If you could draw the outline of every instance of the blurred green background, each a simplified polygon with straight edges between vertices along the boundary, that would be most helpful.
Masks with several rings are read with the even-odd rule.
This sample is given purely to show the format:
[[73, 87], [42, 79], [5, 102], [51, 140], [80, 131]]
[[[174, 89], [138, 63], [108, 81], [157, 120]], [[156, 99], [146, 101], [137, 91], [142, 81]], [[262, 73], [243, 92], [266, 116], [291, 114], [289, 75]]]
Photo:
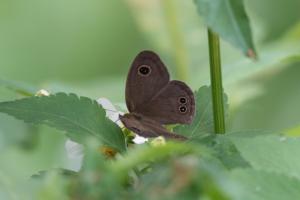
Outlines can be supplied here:
[[[93, 98], [105, 97], [117, 104], [124, 104], [125, 79], [132, 60], [139, 51], [149, 49], [156, 51], [167, 65], [173, 79], [185, 80], [195, 90], [205, 84], [209, 84], [209, 65], [206, 26], [197, 13], [193, 1], [167, 0], [160, 1], [134, 0], [89, 0], [85, 1], [73, 0], [0, 0], [0, 100], [4, 101], [24, 97], [9, 88], [15, 86], [29, 88], [35, 91], [44, 88], [52, 93], [60, 91], [75, 93]], [[267, 0], [263, 1], [253, 0], [246, 0], [246, 9], [251, 21], [251, 25], [259, 60], [254, 61], [247, 58], [238, 50], [225, 41], [222, 41], [222, 54], [224, 89], [229, 96], [230, 110], [227, 127], [228, 131], [251, 129], [261, 129], [274, 130], [300, 136], [300, 85], [300, 21], [300, 0]], [[74, 169], [74, 163], [68, 158], [64, 146], [66, 139], [62, 133], [44, 126], [34, 127], [23, 123], [0, 113], [0, 199], [8, 199], [15, 195], [10, 188], [18, 188], [18, 183], [26, 179], [38, 170], [59, 167]]]

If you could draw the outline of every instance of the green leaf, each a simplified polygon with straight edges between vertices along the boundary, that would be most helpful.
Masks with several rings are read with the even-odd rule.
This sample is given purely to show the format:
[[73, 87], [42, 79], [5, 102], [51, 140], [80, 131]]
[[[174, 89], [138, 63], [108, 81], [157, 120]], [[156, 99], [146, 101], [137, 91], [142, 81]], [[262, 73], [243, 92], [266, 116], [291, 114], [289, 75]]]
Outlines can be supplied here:
[[239, 191], [239, 196], [235, 199], [252, 200], [271, 200], [294, 199], [299, 199], [300, 195], [300, 180], [286, 176], [282, 174], [275, 173], [250, 169], [240, 169], [238, 170], [234, 170], [230, 172], [234, 180], [238, 183], [238, 187], [234, 189]]
[[263, 0], [265, 1], [257, 0], [251, 0], [246, 2], [250, 12], [248, 13], [253, 15], [254, 20], [259, 22], [261, 26], [259, 28], [263, 29], [263, 41], [270, 42], [279, 38], [291, 29], [295, 24], [299, 23], [300, 15], [299, 10], [300, 4], [300, 0], [284, 0], [286, 1], [278, 0]]
[[[196, 110], [195, 116], [193, 121], [192, 124], [188, 125], [181, 125], [174, 128], [174, 132], [187, 136], [190, 138], [197, 138], [201, 137], [205, 135], [205, 133], [213, 133], [214, 131], [213, 110], [212, 105], [211, 88], [207, 86], [204, 86], [194, 93], [195, 96]], [[228, 109], [227, 97], [224, 93], [224, 107], [225, 113], [227, 113]]]
[[250, 167], [250, 165], [241, 155], [239, 151], [232, 142], [227, 138], [222, 135], [217, 135], [215, 139], [215, 143], [212, 147], [215, 151], [216, 152], [215, 155], [223, 164], [225, 166], [229, 169], [233, 169], [239, 167], [239, 168], [243, 167], [242, 168]]
[[45, 124], [67, 132], [67, 136], [80, 143], [84, 143], [88, 136], [92, 136], [96, 138], [105, 145], [116, 149], [121, 152], [125, 150], [125, 140], [121, 129], [114, 123], [105, 117], [105, 110], [99, 106], [97, 102], [85, 97], [79, 97], [73, 94], [58, 93], [54, 95], [38, 97], [31, 97], [9, 102], [4, 102], [0, 103], [0, 112], [6, 113], [24, 121], [28, 123], [39, 124]]
[[232, 134], [227, 134], [225, 137], [229, 138], [235, 145], [241, 154], [244, 159], [249, 162], [252, 167], [256, 169], [281, 173], [299, 178], [300, 178], [300, 160], [299, 156], [300, 148], [300, 138], [293, 138], [272, 134], [265, 134], [265, 132], [257, 131], [251, 131], [253, 132], [243, 133], [239, 132]]
[[233, 45], [237, 47], [243, 51], [247, 56], [251, 57], [255, 57], [256, 55], [253, 44], [251, 30], [248, 17], [245, 10], [243, 0], [195, 0], [198, 10], [199, 14], [204, 18], [205, 22], [213, 31], [217, 33], [223, 38], [228, 41]]

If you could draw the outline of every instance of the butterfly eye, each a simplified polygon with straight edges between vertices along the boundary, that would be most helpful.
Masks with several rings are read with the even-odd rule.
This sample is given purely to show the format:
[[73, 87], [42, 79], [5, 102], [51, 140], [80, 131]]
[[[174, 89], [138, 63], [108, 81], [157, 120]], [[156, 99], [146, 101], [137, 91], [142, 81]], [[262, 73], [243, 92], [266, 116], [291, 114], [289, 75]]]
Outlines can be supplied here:
[[179, 110], [181, 113], [186, 113], [187, 109], [186, 106], [181, 106], [180, 105]]
[[179, 99], [179, 103], [184, 104], [188, 101], [187, 100], [185, 97], [180, 97]]
[[150, 66], [146, 65], [141, 65], [138, 69], [138, 73], [143, 76], [147, 76], [151, 73], [151, 69]]

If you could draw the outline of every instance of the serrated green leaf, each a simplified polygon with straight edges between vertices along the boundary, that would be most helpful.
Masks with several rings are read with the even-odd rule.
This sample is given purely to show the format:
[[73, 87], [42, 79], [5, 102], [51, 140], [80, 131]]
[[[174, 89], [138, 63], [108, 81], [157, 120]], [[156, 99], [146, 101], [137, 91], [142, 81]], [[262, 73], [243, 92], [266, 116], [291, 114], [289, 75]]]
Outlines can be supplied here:
[[299, 199], [300, 197], [300, 180], [281, 174], [269, 172], [250, 169], [241, 169], [237, 170], [230, 171], [232, 178], [238, 183], [239, 187], [239, 194], [239, 199], [248, 200], [268, 200]]
[[252, 57], [256, 57], [254, 48], [249, 20], [245, 10], [243, 0], [195, 0], [198, 10], [199, 14], [203, 17], [206, 23], [213, 31], [217, 33], [223, 38], [228, 41], [233, 45], [237, 47], [243, 51], [247, 56]]
[[0, 103], [0, 112], [6, 113], [19, 119], [23, 120], [28, 123], [39, 124], [45, 124], [67, 132], [67, 136], [80, 143], [85, 143], [86, 137], [91, 136], [97, 138], [100, 142], [121, 152], [125, 150], [125, 141], [124, 136], [120, 128], [114, 123], [105, 117], [105, 110], [99, 106], [97, 102], [85, 97], [79, 97], [73, 94], [58, 93], [54, 95], [38, 97], [31, 97], [13, 101]]
[[[202, 136], [206, 133], [213, 133], [214, 131], [213, 110], [212, 106], [211, 87], [205, 86], [204, 86], [194, 93], [195, 98], [196, 110], [195, 116], [193, 121], [192, 124], [188, 125], [181, 125], [174, 128], [174, 132], [187, 136], [190, 138], [198, 138]], [[224, 105], [225, 113], [227, 113], [228, 109], [227, 97], [224, 93]]]
[[294, 138], [273, 134], [264, 134], [264, 132], [256, 131], [251, 132], [254, 133], [242, 134], [237, 133], [233, 134], [227, 134], [225, 137], [229, 138], [235, 145], [241, 154], [244, 159], [250, 163], [253, 168], [261, 170], [269, 171], [273, 171], [295, 177], [300, 178], [300, 160], [299, 156], [300, 148], [300, 138]]

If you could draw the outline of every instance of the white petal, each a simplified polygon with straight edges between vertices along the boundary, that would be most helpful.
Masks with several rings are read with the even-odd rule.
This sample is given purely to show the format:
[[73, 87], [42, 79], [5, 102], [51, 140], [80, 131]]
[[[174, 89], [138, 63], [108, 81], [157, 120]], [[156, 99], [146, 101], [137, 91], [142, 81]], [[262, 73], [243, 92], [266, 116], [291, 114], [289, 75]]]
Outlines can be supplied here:
[[72, 163], [72, 169], [76, 171], [80, 170], [82, 164], [83, 156], [83, 150], [84, 150], [82, 145], [75, 142], [69, 139], [68, 139], [65, 144], [65, 148], [67, 152], [67, 155], [70, 160], [70, 163]]
[[121, 114], [122, 116], [124, 113], [117, 110], [114, 106], [108, 99], [104, 98], [100, 98], [96, 101], [106, 110], [106, 117], [107, 117], [118, 125], [118, 126], [123, 127], [124, 127], [122, 123], [119, 119], [119, 115]]
[[135, 138], [133, 140], [134, 143], [138, 144], [142, 144], [146, 142], [147, 140], [148, 142], [148, 139], [140, 136], [136, 134]]

